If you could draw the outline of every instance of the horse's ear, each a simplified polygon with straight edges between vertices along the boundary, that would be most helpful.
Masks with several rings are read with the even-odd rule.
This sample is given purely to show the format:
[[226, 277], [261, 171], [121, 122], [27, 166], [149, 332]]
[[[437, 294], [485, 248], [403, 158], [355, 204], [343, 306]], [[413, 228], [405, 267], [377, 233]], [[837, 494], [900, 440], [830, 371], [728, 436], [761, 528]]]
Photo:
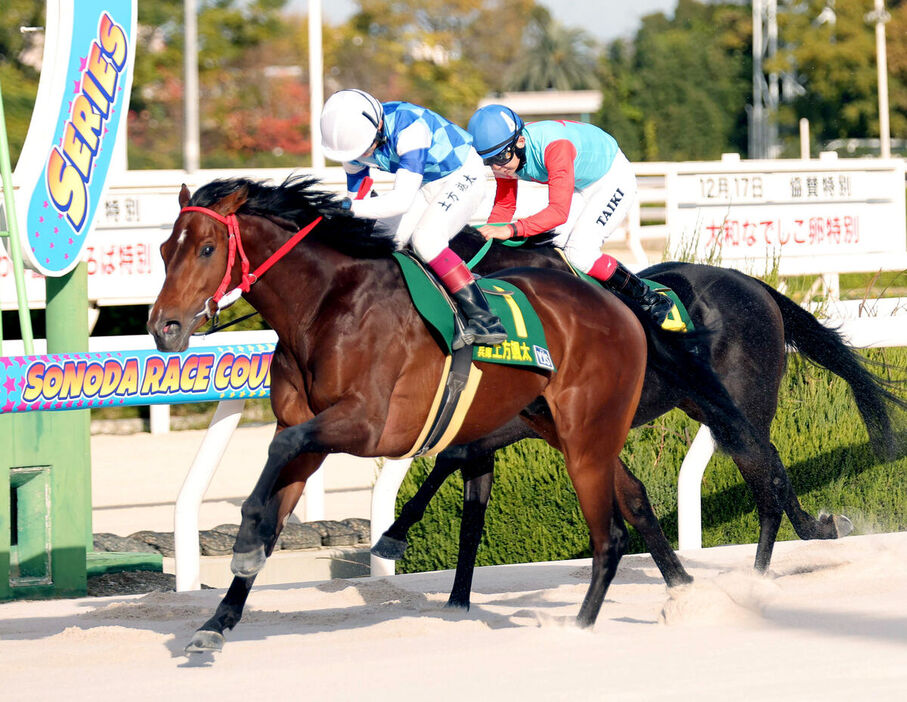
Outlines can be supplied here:
[[236, 212], [248, 198], [248, 189], [246, 185], [242, 185], [234, 191], [213, 205], [211, 209], [222, 215], [228, 215]]
[[182, 183], [178, 198], [181, 209], [187, 206], [190, 200], [190, 192], [186, 184]]

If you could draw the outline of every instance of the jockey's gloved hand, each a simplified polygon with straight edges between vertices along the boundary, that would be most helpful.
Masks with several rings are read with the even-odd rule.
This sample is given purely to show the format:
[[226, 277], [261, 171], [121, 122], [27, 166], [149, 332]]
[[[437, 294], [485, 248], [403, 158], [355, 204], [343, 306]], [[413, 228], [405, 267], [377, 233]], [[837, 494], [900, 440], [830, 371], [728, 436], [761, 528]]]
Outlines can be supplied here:
[[351, 209], [352, 200], [345, 196], [344, 198], [325, 208], [324, 213], [327, 216], [332, 218], [349, 217], [353, 216]]

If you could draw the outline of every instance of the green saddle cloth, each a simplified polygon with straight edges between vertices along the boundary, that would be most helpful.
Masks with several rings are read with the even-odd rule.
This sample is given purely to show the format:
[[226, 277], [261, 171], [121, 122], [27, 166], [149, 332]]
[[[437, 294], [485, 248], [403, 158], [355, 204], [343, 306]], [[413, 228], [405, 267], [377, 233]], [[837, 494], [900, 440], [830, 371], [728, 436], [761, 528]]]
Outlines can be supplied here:
[[[484, 292], [492, 312], [500, 318], [508, 334], [507, 340], [495, 346], [474, 346], [473, 359], [479, 361], [537, 368], [552, 371], [556, 370], [550, 356], [541, 321], [522, 291], [509, 282], [488, 278], [476, 280]], [[436, 330], [446, 352], [451, 354], [451, 346], [455, 331], [454, 312], [447, 298], [437, 286], [421, 264], [405, 253], [395, 251], [393, 255], [400, 266], [414, 303], [419, 313], [427, 323]]]
[[[683, 324], [687, 331], [694, 331], [694, 324], [684, 304], [673, 290], [655, 281], [643, 278], [642, 280], [653, 290], [658, 293], [664, 294], [672, 300]], [[571, 266], [575, 274], [593, 284], [602, 286], [601, 282]]]

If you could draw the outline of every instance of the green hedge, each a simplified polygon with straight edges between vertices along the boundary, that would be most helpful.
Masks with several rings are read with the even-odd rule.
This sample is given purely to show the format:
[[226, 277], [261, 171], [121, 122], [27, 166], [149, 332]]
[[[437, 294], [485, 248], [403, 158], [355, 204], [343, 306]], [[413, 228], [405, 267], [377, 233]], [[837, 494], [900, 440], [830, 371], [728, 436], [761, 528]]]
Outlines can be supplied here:
[[[856, 533], [887, 532], [907, 529], [907, 457], [886, 464], [871, 453], [866, 432], [845, 382], [791, 355], [771, 433], [803, 507], [813, 515], [822, 510], [845, 514], [854, 521]], [[495, 481], [484, 536], [478, 552], [478, 565], [566, 559], [589, 555], [587, 531], [560, 454], [539, 440], [528, 440], [498, 452], [495, 465]], [[622, 456], [630, 468], [645, 484], [654, 509], [670, 542], [677, 545], [677, 474], [687, 448], [699, 425], [676, 409], [648, 425], [632, 430]], [[735, 465], [723, 454], [712, 459], [703, 479], [703, 545], [756, 542], [758, 531], [755, 504]], [[463, 484], [459, 474], [450, 478], [430, 505], [423, 521], [411, 530], [406, 556], [398, 565], [398, 572], [411, 572], [455, 567]], [[415, 491], [430, 469], [432, 460], [416, 460], [399, 493], [397, 510]], [[868, 352], [872, 358], [884, 359], [892, 369], [907, 368], [907, 348]], [[778, 538], [785, 540], [798, 538], [785, 518]], [[631, 528], [631, 552], [646, 551], [641, 539]]]

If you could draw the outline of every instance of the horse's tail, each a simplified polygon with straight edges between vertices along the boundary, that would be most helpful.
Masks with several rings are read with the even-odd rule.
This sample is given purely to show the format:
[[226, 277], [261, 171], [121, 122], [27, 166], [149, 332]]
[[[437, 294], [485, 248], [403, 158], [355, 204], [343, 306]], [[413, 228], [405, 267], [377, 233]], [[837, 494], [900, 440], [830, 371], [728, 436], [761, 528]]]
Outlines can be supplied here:
[[858, 354], [855, 349], [847, 344], [839, 332], [822, 324], [810, 313], [766, 283], [759, 281], [775, 302], [782, 316], [786, 343], [809, 360], [844, 379], [850, 387], [859, 411], [866, 427], [873, 447], [878, 455], [888, 459], [894, 458], [897, 452], [890, 412], [892, 405], [907, 410], [907, 401], [894, 394], [892, 390], [903, 386], [903, 382], [884, 378], [869, 370], [872, 365], [884, 368], [884, 364], [871, 361]]
[[645, 329], [648, 343], [648, 365], [673, 387], [681, 390], [702, 412], [704, 422], [709, 428], [716, 443], [720, 449], [729, 454], [745, 454], [764, 447], [765, 441], [729, 395], [723, 383], [712, 368], [696, 351], [708, 348], [707, 339], [711, 332], [703, 327], [684, 334], [663, 330], [649, 314], [630, 304]]

